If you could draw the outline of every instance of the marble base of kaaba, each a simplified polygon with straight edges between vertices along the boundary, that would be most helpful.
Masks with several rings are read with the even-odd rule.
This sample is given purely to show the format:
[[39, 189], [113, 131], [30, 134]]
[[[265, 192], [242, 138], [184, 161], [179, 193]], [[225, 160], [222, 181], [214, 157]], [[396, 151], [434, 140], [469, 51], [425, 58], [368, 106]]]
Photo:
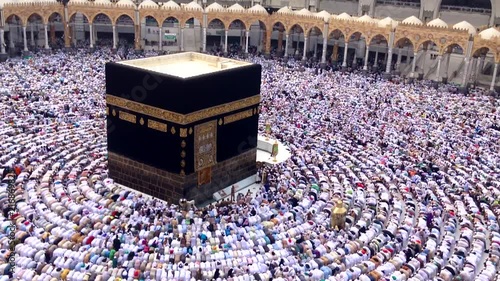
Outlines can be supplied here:
[[198, 173], [187, 175], [174, 174], [130, 159], [114, 153], [109, 153], [108, 158], [110, 177], [120, 184], [171, 203], [176, 203], [181, 198], [185, 198], [189, 200], [195, 200], [197, 204], [212, 199], [214, 193], [232, 184], [257, 173], [256, 165], [257, 153], [257, 149], [254, 148], [235, 157], [219, 163], [211, 167], [211, 182], [198, 187]]

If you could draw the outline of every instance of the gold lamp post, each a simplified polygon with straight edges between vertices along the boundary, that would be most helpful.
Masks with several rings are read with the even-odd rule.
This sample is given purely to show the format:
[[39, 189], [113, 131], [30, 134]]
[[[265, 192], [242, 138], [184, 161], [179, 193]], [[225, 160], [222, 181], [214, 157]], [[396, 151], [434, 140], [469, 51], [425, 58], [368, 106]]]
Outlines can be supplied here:
[[337, 200], [335, 205], [332, 210], [331, 219], [331, 227], [337, 229], [344, 229], [345, 225], [347, 210], [344, 205], [343, 201], [339, 200]]
[[269, 141], [269, 136], [271, 133], [271, 125], [269, 121], [266, 121], [265, 128], [266, 137], [266, 141]]
[[278, 143], [276, 139], [275, 142], [272, 147], [272, 155], [271, 155], [273, 158], [273, 162], [277, 162], [277, 158], [276, 158], [278, 154]]

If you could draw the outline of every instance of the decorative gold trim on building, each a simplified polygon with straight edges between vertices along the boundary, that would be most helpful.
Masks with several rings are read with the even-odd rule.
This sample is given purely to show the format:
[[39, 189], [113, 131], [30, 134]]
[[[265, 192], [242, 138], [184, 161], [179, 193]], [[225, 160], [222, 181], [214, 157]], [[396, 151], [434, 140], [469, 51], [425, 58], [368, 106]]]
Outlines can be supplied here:
[[139, 123], [141, 124], [139, 125], [144, 125], [144, 123], [145, 123], [143, 118], [141, 116]]
[[109, 115], [109, 107], [106, 107], [106, 115]]
[[179, 132], [180, 137], [184, 137], [183, 138], [187, 137], [187, 128], [180, 128], [179, 131], [180, 129], [180, 134]]
[[186, 164], [185, 161], [186, 160], [181, 160], [180, 165], [183, 169], [184, 168]]
[[218, 123], [220, 126], [223, 125], [223, 120], [221, 117], [218, 121]]
[[116, 111], [114, 108], [112, 111], [112, 115], [115, 116], [116, 116]]
[[175, 134], [176, 132], [176, 131], [175, 127], [172, 126], [170, 131], [171, 131], [172, 134]]
[[188, 132], [190, 136], [193, 132], [193, 131], [192, 127], [190, 127]]
[[186, 143], [183, 139], [183, 141], [181, 141], [181, 147], [184, 148], [186, 147]]
[[185, 158], [186, 154], [187, 153], [183, 150], [182, 149], [180, 156], [182, 157], [180, 158]]
[[136, 115], [121, 111], [119, 111], [118, 116], [119, 114], [119, 119], [130, 122], [135, 124], [137, 123], [137, 119]]
[[248, 118], [253, 116], [253, 110], [255, 109], [251, 109], [230, 115], [224, 117], [224, 124], [226, 125], [243, 119]]
[[188, 124], [213, 117], [218, 115], [222, 115], [243, 108], [252, 106], [260, 103], [260, 95], [256, 95], [254, 96], [208, 108], [184, 115], [179, 113], [174, 112], [136, 102], [108, 94], [106, 98], [107, 104], [118, 107], [141, 114], [182, 125]]
[[163, 123], [153, 120], [148, 120], [148, 128], [154, 129], [163, 132], [167, 132], [167, 124]]
[[182, 169], [181, 168], [180, 174], [181, 176], [185, 176], [185, 171]]

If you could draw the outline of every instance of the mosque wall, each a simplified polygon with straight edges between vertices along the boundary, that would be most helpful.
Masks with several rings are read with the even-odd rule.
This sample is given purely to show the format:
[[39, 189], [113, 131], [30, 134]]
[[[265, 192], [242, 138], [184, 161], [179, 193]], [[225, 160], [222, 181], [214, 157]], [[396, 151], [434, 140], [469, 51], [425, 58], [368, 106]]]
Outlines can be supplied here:
[[[343, 45], [345, 40], [360, 41], [359, 32], [369, 43], [370, 53], [386, 53], [394, 48], [413, 53], [419, 53], [423, 43], [430, 42], [438, 47], [438, 54], [442, 55], [449, 50], [448, 46], [456, 44], [466, 51], [461, 54], [475, 54], [478, 49], [485, 48], [493, 54], [495, 62], [500, 62], [500, 51], [497, 47], [499, 39], [494, 28], [482, 31], [488, 15], [479, 13], [469, 14], [465, 12], [449, 11], [442, 11], [443, 18], [450, 23], [440, 22], [428, 25], [419, 21], [420, 7], [414, 4], [403, 6], [376, 4], [373, 17], [378, 18], [391, 17], [397, 19], [414, 16], [398, 23], [388, 19], [393, 24], [384, 26], [380, 20], [364, 17], [337, 16], [328, 14], [325, 10], [338, 14], [343, 12], [354, 15], [358, 14], [358, 1], [323, 1], [316, 9], [324, 11], [314, 14], [306, 9], [293, 11], [286, 7], [281, 8], [277, 13], [269, 14], [263, 6], [256, 5], [249, 9], [238, 7], [227, 8], [216, 4], [204, 10], [201, 6], [192, 1], [189, 5], [180, 5], [170, 2], [160, 7], [155, 4], [138, 8], [138, 14], [134, 15], [134, 7], [110, 3], [103, 4], [72, 2], [66, 7], [70, 19], [80, 12], [90, 22], [94, 22], [94, 44], [102, 38], [110, 38], [113, 31], [117, 31], [116, 38], [134, 39], [134, 48], [138, 50], [159, 49], [158, 44], [145, 44], [145, 37], [151, 37], [152, 41], [158, 34], [144, 34], [143, 19], [150, 16], [158, 23], [172, 23], [169, 19], [175, 18], [184, 34], [184, 51], [208, 51], [213, 44], [220, 45], [224, 42], [224, 29], [236, 20], [242, 21], [241, 27], [250, 32], [249, 45], [268, 55], [278, 46], [284, 47], [284, 34], [279, 35], [278, 24], [290, 35], [288, 54], [306, 59], [308, 54], [303, 55], [301, 51], [305, 42], [304, 33], [308, 36], [307, 50], [317, 50], [316, 55], [321, 54], [323, 48], [317, 45], [318, 41], [316, 35], [328, 30], [328, 46], [321, 60], [324, 64], [332, 53], [334, 42]], [[6, 24], [3, 28], [6, 39], [17, 44], [8, 45], [8, 52], [12, 54], [23, 49], [28, 52], [32, 47], [29, 28], [33, 20], [34, 10], [39, 10], [40, 21], [44, 24], [52, 23], [51, 17], [55, 14], [63, 15], [63, 8], [59, 5], [34, 3], [26, 4], [7, 3], [2, 6]], [[89, 37], [88, 27], [72, 27], [73, 23], [64, 18], [62, 23], [56, 23], [59, 37], [65, 40], [64, 45], [68, 48], [77, 43], [85, 43], [78, 38]], [[238, 29], [228, 31], [228, 43], [239, 42], [243, 45], [245, 40], [238, 36], [242, 29]], [[113, 30], [110, 24], [115, 24], [124, 14], [131, 19], [130, 25], [134, 24], [133, 34], [131, 26], [124, 27], [119, 25]], [[111, 21], [106, 26], [94, 21], [99, 13], [108, 17]], [[164, 44], [163, 49], [174, 52], [181, 51], [181, 44]], [[349, 48], [360, 48], [355, 57], [364, 57], [362, 46], [354, 42], [349, 42]], [[473, 22], [473, 26], [467, 23], [462, 23], [459, 30], [454, 28], [452, 23], [462, 19]], [[216, 18], [223, 23], [218, 30], [207, 24]], [[51, 45], [42, 41], [44, 30], [39, 30], [37, 44], [45, 43], [45, 48], [49, 49]], [[27, 38], [24, 38], [21, 26], [27, 26]], [[191, 24], [192, 20], [202, 24], [193, 29]], [[397, 66], [400, 70], [408, 62], [402, 62]], [[310, 32], [315, 26], [320, 32]], [[384, 63], [396, 63], [394, 58]], [[207, 38], [202, 36], [206, 27]], [[411, 67], [403, 73], [410, 74]], [[10, 33], [11, 26], [17, 31]], [[449, 70], [460, 72], [460, 68]], [[389, 47], [386, 42], [393, 42]], [[317, 3], [310, 2], [311, 7]], [[426, 19], [430, 19], [428, 15], [424, 15]], [[268, 2], [262, 2], [266, 7]], [[215, 32], [216, 36], [209, 36]], [[23, 48], [23, 41], [27, 42]], [[115, 49], [117, 43], [113, 42]]]
[[391, 5], [384, 5], [378, 4], [375, 6], [374, 17], [379, 18], [383, 18], [390, 17], [396, 20], [402, 20], [411, 16], [418, 16], [420, 12], [420, 9], [416, 7], [412, 7], [408, 6], [404, 7], [398, 7]]
[[477, 27], [485, 26], [489, 24], [490, 16], [489, 14], [471, 13], [460, 12], [452, 11], [441, 11], [440, 13], [440, 17], [441, 19], [449, 24], [453, 25], [460, 22], [465, 21], [466, 21]]
[[333, 14], [340, 14], [345, 12], [346, 13], [352, 16], [357, 16], [358, 14], [358, 1], [336, 0], [330, 0], [328, 1], [321, 1], [319, 5], [319, 10], [325, 10], [330, 12]]

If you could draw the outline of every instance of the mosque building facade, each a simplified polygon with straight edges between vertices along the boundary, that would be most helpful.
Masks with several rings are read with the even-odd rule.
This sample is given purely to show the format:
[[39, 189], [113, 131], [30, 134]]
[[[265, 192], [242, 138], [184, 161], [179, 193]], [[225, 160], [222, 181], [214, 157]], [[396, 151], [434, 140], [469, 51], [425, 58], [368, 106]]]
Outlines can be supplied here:
[[[465, 20], [452, 25], [441, 19], [438, 12], [430, 13], [432, 9], [422, 4], [419, 13], [397, 21], [391, 17], [375, 18], [382, 13], [374, 9], [374, 1], [359, 1], [358, 10], [348, 6], [342, 6], [347, 12], [332, 14], [318, 6], [315, 1], [292, 3], [294, 7], [283, 7], [272, 12], [257, 2], [240, 2], [253, 5], [247, 8], [234, 1], [232, 5], [202, 2], [178, 3], [172, 1], [157, 3], [150, 0], [139, 2], [124, 0], [111, 2], [107, 0], [75, 0], [65, 3], [54, 0], [0, 0], [0, 57], [5, 58], [10, 51], [13, 55], [17, 50], [27, 52], [36, 48], [50, 51], [59, 39], [66, 48], [81, 46], [93, 48], [99, 46], [100, 39], [108, 38], [116, 49], [122, 39], [133, 42], [136, 50], [158, 50], [166, 52], [198, 51], [205, 52], [217, 44], [226, 52], [231, 44], [238, 44], [245, 54], [255, 50], [266, 55], [275, 54], [304, 60], [313, 58], [323, 63], [334, 62], [343, 67], [361, 65], [364, 70], [378, 69], [388, 74], [400, 74], [406, 77], [433, 80], [439, 82], [451, 82], [464, 86], [475, 84], [494, 90], [498, 82], [498, 65], [500, 61], [500, 32], [494, 26], [496, 18], [493, 11], [491, 17], [470, 16], [473, 23], [486, 25], [476, 26]], [[326, 0], [325, 8], [331, 8]]]

